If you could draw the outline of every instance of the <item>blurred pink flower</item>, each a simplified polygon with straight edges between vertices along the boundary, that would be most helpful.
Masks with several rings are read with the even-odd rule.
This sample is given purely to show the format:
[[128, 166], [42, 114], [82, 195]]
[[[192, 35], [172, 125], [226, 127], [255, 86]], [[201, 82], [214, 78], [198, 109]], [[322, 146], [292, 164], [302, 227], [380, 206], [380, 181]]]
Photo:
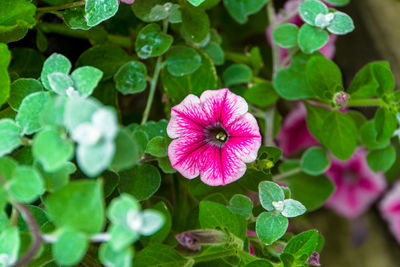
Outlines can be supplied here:
[[122, 3], [129, 4], [133, 4], [135, 0], [118, 0], [119, 3], [124, 2]]
[[326, 206], [330, 207], [337, 213], [349, 219], [354, 219], [366, 212], [376, 199], [382, 194], [386, 187], [386, 180], [383, 173], [374, 173], [369, 167], [366, 161], [366, 150], [362, 149], [357, 149], [351, 158], [346, 161], [341, 161], [335, 158], [332, 158], [330, 167], [326, 173], [326, 176], [332, 180], [336, 187], [336, 188], [333, 194], [326, 203]]
[[210, 90], [203, 92], [200, 98], [194, 95], [188, 95], [182, 102], [171, 109], [171, 118], [167, 127], [168, 136], [174, 139], [169, 146], [168, 153], [172, 166], [186, 178], [192, 179], [200, 175], [201, 180], [205, 183], [212, 186], [224, 185], [234, 182], [243, 176], [246, 170], [246, 164], [256, 160], [258, 150], [261, 145], [261, 137], [256, 119], [248, 111], [248, 105], [242, 97], [234, 94], [227, 89], [218, 90]]
[[[276, 14], [275, 20], [276, 24], [282, 22], [287, 16], [291, 17], [285, 22], [300, 26], [304, 24], [299, 14], [293, 15], [298, 9], [300, 5], [303, 1], [301, 0], [290, 0], [285, 3], [282, 11]], [[335, 44], [337, 37], [336, 35], [330, 35], [328, 43], [319, 50], [325, 57], [329, 59], [333, 59], [336, 51]], [[283, 48], [279, 48], [279, 56], [281, 63], [289, 54], [288, 49]], [[268, 42], [272, 45], [272, 28], [267, 26], [266, 34]]]
[[306, 108], [302, 102], [298, 102], [297, 106], [287, 115], [282, 125], [279, 133], [276, 138], [278, 142], [280, 148], [282, 149], [284, 156], [289, 156], [294, 153], [320, 143], [312, 136], [307, 127], [306, 118], [307, 113]]
[[382, 217], [388, 222], [390, 230], [398, 242], [400, 244], [400, 180], [393, 187], [390, 192], [385, 195], [383, 200], [380, 202], [379, 207]]

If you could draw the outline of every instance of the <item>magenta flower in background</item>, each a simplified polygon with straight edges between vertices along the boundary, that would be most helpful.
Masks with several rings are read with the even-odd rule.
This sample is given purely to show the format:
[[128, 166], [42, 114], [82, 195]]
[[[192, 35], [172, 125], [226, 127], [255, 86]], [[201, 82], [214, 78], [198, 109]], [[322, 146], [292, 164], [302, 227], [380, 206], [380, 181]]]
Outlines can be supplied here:
[[400, 242], [400, 181], [398, 181], [388, 193], [384, 197], [382, 201], [380, 202], [379, 207], [382, 217], [388, 222], [390, 230], [396, 239], [399, 244]]
[[203, 92], [200, 98], [194, 95], [189, 95], [179, 104], [171, 109], [171, 118], [167, 127], [167, 132], [170, 138], [174, 139], [169, 146], [168, 153], [172, 166], [186, 178], [192, 179], [200, 175], [201, 180], [205, 183], [212, 186], [224, 185], [234, 182], [243, 176], [246, 170], [246, 164], [256, 160], [258, 150], [261, 145], [261, 137], [256, 119], [248, 111], [248, 105], [242, 97], [234, 94], [227, 89], [211, 90]]
[[124, 2], [122, 3], [129, 4], [133, 4], [135, 0], [118, 0], [119, 3]]
[[279, 133], [276, 138], [278, 142], [279, 146], [282, 150], [285, 156], [289, 156], [294, 153], [312, 146], [319, 144], [319, 142], [312, 136], [307, 127], [306, 118], [307, 113], [306, 108], [303, 103], [299, 102], [295, 108], [288, 114], [284, 121], [282, 125]]
[[326, 206], [331, 208], [337, 213], [349, 219], [354, 219], [365, 213], [373, 203], [382, 194], [386, 187], [386, 180], [383, 173], [374, 173], [369, 167], [366, 161], [366, 156], [367, 152], [363, 149], [357, 149], [351, 158], [346, 161], [341, 161], [333, 157], [331, 161], [331, 166], [325, 174], [329, 178], [332, 180], [336, 187], [336, 188], [333, 194], [326, 203]]
[[[303, 0], [288, 0], [285, 4], [282, 11], [276, 14], [275, 21], [276, 23], [280, 23], [289, 15], [294, 14], [298, 9]], [[336, 51], [335, 44], [337, 37], [336, 35], [330, 35], [328, 43], [323, 47], [319, 50], [325, 57], [329, 59], [333, 59]], [[298, 13], [295, 15], [290, 17], [287, 21], [287, 23], [296, 24], [294, 25], [300, 26], [304, 24], [304, 23]], [[280, 61], [282, 62], [289, 54], [289, 49], [281, 48], [279, 49]], [[272, 45], [272, 28], [267, 26], [266, 34], [268, 42]], [[329, 4], [325, 3], [329, 8]]]

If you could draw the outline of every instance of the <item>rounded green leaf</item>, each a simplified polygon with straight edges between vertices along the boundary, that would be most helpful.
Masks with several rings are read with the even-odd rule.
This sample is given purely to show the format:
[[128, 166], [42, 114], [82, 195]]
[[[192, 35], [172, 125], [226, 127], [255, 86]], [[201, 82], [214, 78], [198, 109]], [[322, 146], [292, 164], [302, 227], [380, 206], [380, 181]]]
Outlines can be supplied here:
[[334, 19], [332, 20], [330, 24], [327, 28], [331, 33], [339, 35], [343, 35], [353, 31], [355, 28], [353, 21], [350, 16], [342, 12], [334, 12], [333, 15], [334, 15]]
[[225, 61], [225, 57], [224, 52], [220, 45], [216, 42], [212, 41], [210, 41], [208, 45], [205, 48], [204, 46], [204, 50], [207, 54], [213, 61], [215, 65], [220, 66], [218, 65], [223, 65]]
[[299, 33], [298, 34], [298, 40], [299, 46], [302, 51], [307, 54], [310, 54], [320, 49], [321, 48], [328, 42], [329, 38], [329, 33], [326, 31], [322, 29], [308, 25], [309, 24], [304, 24], [300, 29]]
[[160, 26], [157, 24], [148, 24], [140, 31], [137, 37], [135, 44], [136, 52], [140, 58], [145, 59], [152, 57], [157, 57], [163, 55], [170, 47], [173, 42], [173, 38], [172, 36], [162, 32]]
[[297, 46], [297, 37], [299, 29], [297, 25], [287, 23], [279, 26], [274, 30], [273, 35], [273, 39], [275, 43], [282, 47], [287, 48], [291, 48]]
[[54, 193], [47, 195], [44, 200], [44, 204], [49, 217], [54, 224], [59, 227], [67, 227], [75, 230], [81, 232], [92, 234], [100, 232], [103, 228], [104, 222], [104, 200], [102, 191], [102, 187], [97, 181], [79, 180], [70, 183]]
[[133, 137], [133, 136], [127, 129], [121, 129], [118, 133], [115, 139], [115, 154], [111, 166], [111, 168], [118, 171], [127, 169], [133, 166], [136, 162], [138, 157], [139, 151], [139, 145]]
[[202, 62], [202, 58], [198, 52], [194, 49], [186, 46], [176, 46], [171, 48], [168, 54], [167, 59], [167, 67], [168, 71], [171, 75], [179, 77], [191, 74], [196, 71], [200, 67]]
[[120, 250], [114, 250], [112, 246], [108, 243], [104, 243], [100, 246], [99, 253], [99, 258], [101, 262], [105, 266], [131, 267], [133, 255], [133, 252], [130, 246]]
[[261, 107], [267, 107], [273, 104], [279, 99], [279, 95], [276, 92], [272, 84], [268, 82], [264, 82], [266, 83], [261, 83], [253, 84], [249, 89], [244, 92], [244, 97], [248, 103]]
[[36, 92], [43, 91], [42, 85], [41, 84], [38, 80], [29, 78], [22, 78], [15, 81], [11, 84], [10, 96], [8, 100], [9, 105], [16, 111], [18, 111], [20, 105], [23, 99], [30, 94]]
[[92, 93], [97, 86], [100, 81], [101, 81], [103, 74], [99, 69], [93, 67], [87, 66], [82, 67], [78, 68], [72, 72], [71, 77], [74, 83], [74, 88], [79, 92], [81, 97], [86, 97], [92, 94]]
[[35, 136], [33, 140], [32, 151], [34, 158], [40, 162], [45, 170], [50, 172], [55, 171], [64, 165], [68, 161], [73, 157], [74, 149], [72, 142], [66, 139], [66, 136], [62, 136], [60, 132], [54, 129], [48, 129], [40, 132]]
[[5, 265], [6, 266], [10, 266], [17, 261], [21, 243], [19, 231], [17, 227], [10, 227], [5, 229], [0, 232], [0, 255], [7, 255], [7, 261]]
[[303, 155], [301, 159], [301, 167], [302, 171], [310, 175], [316, 176], [321, 174], [325, 172], [329, 167], [330, 166], [330, 162], [325, 150], [323, 148], [319, 147], [315, 147], [308, 149]]
[[74, 84], [72, 80], [69, 76], [69, 75], [58, 72], [55, 72], [48, 75], [48, 78], [51, 90], [55, 92], [60, 95], [67, 95], [69, 90], [74, 87]]
[[290, 240], [285, 247], [284, 250], [285, 253], [288, 253], [298, 258], [306, 256], [305, 258], [309, 258], [313, 252], [317, 250], [317, 249], [319, 238], [318, 232], [315, 230], [310, 230], [297, 235], [291, 239]]
[[223, 76], [224, 83], [226, 87], [231, 87], [229, 86], [245, 83], [249, 83], [252, 79], [253, 73], [252, 75], [252, 70], [247, 65], [241, 64], [234, 64], [230, 66], [224, 71]]
[[397, 127], [397, 122], [396, 115], [391, 111], [386, 108], [379, 108], [375, 115], [374, 119], [375, 125], [375, 129], [377, 133], [377, 141], [383, 141], [391, 139]]
[[259, 194], [260, 200], [262, 207], [268, 211], [272, 211], [276, 209], [275, 208], [272, 203], [273, 202], [283, 201], [285, 197], [284, 193], [280, 186], [277, 184], [273, 182], [268, 181], [264, 181], [259, 184]]
[[10, 196], [17, 201], [24, 203], [29, 203], [34, 201], [41, 196], [44, 192], [44, 183], [42, 178], [40, 174], [34, 169], [30, 167], [20, 166], [15, 168], [12, 178], [8, 184], [8, 188]]
[[104, 171], [111, 165], [115, 152], [115, 144], [108, 142], [100, 142], [93, 145], [88, 146], [84, 145], [79, 145], [77, 149], [77, 161], [80, 168], [84, 173], [90, 177], [94, 177], [100, 174]]
[[72, 29], [88, 30], [92, 27], [88, 26], [86, 21], [85, 20], [85, 7], [81, 6], [77, 7], [75, 7], [66, 9], [63, 13], [63, 19], [66, 25]]
[[20, 127], [13, 120], [9, 119], [4, 119], [0, 120], [0, 156], [2, 156], [11, 153], [13, 150], [21, 145]]
[[[7, 100], [10, 94], [10, 79], [8, 69], [10, 62], [11, 58], [11, 54], [9, 50], [8, 49], [7, 45], [0, 43], [0, 106], [2, 106]], [[0, 5], [1, 7], [1, 2]], [[1, 32], [0, 35], [1, 37]]]
[[44, 108], [46, 104], [50, 99], [50, 96], [48, 92], [37, 92], [31, 94], [24, 98], [19, 108], [19, 111], [16, 117], [16, 123], [20, 126], [22, 130], [22, 134], [28, 135], [36, 132], [40, 130], [41, 126], [39, 120], [40, 113]]
[[103, 21], [108, 19], [114, 16], [118, 10], [119, 5], [118, 0], [87, 0], [85, 6], [85, 18], [88, 26], [92, 27], [97, 25]]
[[362, 126], [360, 130], [360, 140], [362, 144], [366, 147], [370, 149], [382, 149], [386, 147], [390, 144], [390, 140], [388, 139], [380, 141], [377, 140], [377, 132], [375, 128], [375, 125], [374, 120], [371, 120], [362, 125]]
[[253, 202], [246, 196], [238, 194], [235, 194], [230, 200], [228, 208], [232, 211], [232, 213], [242, 216], [246, 218], [249, 218], [252, 213], [253, 206]]
[[169, 143], [167, 138], [162, 136], [158, 136], [153, 138], [147, 144], [145, 152], [153, 156], [158, 157], [166, 157], [168, 153], [168, 147]]
[[269, 0], [253, 0], [249, 1], [237, 0], [224, 0], [224, 4], [229, 13], [238, 23], [243, 24], [247, 22], [248, 20], [248, 16], [256, 13], [262, 9], [263, 7]]
[[344, 6], [350, 3], [350, 0], [323, 0], [326, 2], [332, 5], [337, 6]]
[[181, 8], [182, 16], [182, 29], [184, 33], [192, 42], [196, 43], [200, 43], [208, 37], [210, 25], [210, 21], [208, 15], [203, 9], [194, 7], [189, 5], [186, 5]]
[[389, 170], [392, 167], [396, 160], [396, 152], [393, 146], [389, 146], [383, 149], [369, 151], [367, 157], [367, 162], [369, 166], [372, 170], [376, 172], [381, 172], [379, 171], [385, 172]]
[[75, 265], [79, 263], [85, 255], [88, 248], [88, 241], [85, 235], [81, 233], [71, 229], [66, 229], [59, 234], [56, 242], [52, 246], [52, 252], [53, 256], [58, 264], [65, 265]]
[[157, 5], [162, 5], [168, 2], [168, 0], [135, 0], [131, 7], [135, 16], [142, 20], [146, 22], [151, 22], [155, 20], [154, 16], [152, 16], [152, 9]]
[[5, 43], [17, 41], [21, 39], [26, 35], [27, 31], [35, 25], [36, 21], [34, 17], [36, 12], [36, 8], [35, 5], [28, 1], [24, 0], [18, 0], [8, 1], [2, 0], [0, 3], [0, 42]]
[[142, 92], [146, 89], [147, 85], [147, 71], [146, 66], [142, 63], [138, 61], [131, 61], [122, 66], [117, 72], [114, 76], [114, 80], [118, 91], [125, 95], [128, 94], [132, 94]]
[[329, 11], [328, 7], [320, 1], [318, 0], [307, 0], [301, 4], [299, 9], [299, 13], [301, 17], [306, 23], [310, 25], [315, 26], [315, 21], [318, 14], [327, 14]]
[[157, 168], [151, 165], [147, 164], [136, 166], [133, 169], [126, 171], [120, 173], [120, 191], [128, 193], [132, 195], [140, 201], [145, 200], [149, 198], [157, 191], [160, 186], [161, 182], [161, 176]]
[[43, 85], [46, 89], [51, 90], [51, 87], [48, 78], [49, 74], [57, 72], [65, 74], [69, 74], [70, 71], [72, 66], [71, 67], [71, 62], [64, 56], [60, 54], [55, 53], [45, 60], [41, 74], [41, 81]]
[[263, 244], [269, 245], [281, 238], [285, 234], [288, 227], [289, 221], [287, 218], [279, 214], [270, 213], [266, 212], [262, 212], [258, 217], [256, 223], [256, 232], [258, 237]]
[[291, 199], [287, 199], [283, 201], [283, 209], [281, 212], [282, 215], [288, 218], [296, 217], [301, 215], [305, 213], [306, 211], [306, 209], [303, 204], [298, 201]]

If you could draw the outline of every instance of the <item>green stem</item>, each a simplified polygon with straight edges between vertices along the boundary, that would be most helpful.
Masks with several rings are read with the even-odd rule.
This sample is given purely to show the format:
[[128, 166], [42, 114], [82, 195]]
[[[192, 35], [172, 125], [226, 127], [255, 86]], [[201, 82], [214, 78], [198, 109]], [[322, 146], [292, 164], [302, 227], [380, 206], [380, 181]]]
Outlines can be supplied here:
[[347, 106], [359, 107], [360, 106], [382, 106], [387, 104], [381, 99], [350, 99], [347, 104]]
[[86, 1], [85, 0], [81, 0], [81, 1], [74, 2], [61, 5], [56, 6], [44, 7], [40, 7], [36, 9], [38, 13], [39, 12], [50, 12], [54, 11], [63, 10], [70, 8], [81, 6], [85, 5]]
[[226, 59], [234, 62], [237, 63], [251, 64], [250, 58], [245, 55], [239, 53], [231, 52], [225, 52], [225, 57]]
[[[81, 39], [89, 39], [89, 36], [88, 31], [80, 30], [74, 30], [67, 27], [66, 25], [62, 24], [44, 23], [44, 22], [39, 24], [39, 28], [45, 33], [54, 33]], [[109, 34], [107, 37], [110, 42], [117, 45], [125, 48], [129, 48], [132, 47], [131, 41], [129, 37]]]
[[280, 174], [273, 177], [273, 180], [276, 181], [284, 180], [286, 178], [301, 172], [301, 168], [299, 167], [297, 168], [295, 168], [286, 172]]
[[268, 110], [265, 115], [266, 127], [265, 131], [265, 135], [264, 144], [267, 146], [276, 146], [274, 140], [274, 127], [275, 109], [275, 105], [272, 105]]
[[[273, 67], [273, 76], [274, 78], [279, 69], [279, 48], [275, 42], [272, 42], [272, 46], [271, 44], [272, 49]], [[267, 5], [267, 9], [269, 20], [270, 26], [273, 32], [277, 26], [275, 20], [275, 11], [273, 1], [270, 1]]]

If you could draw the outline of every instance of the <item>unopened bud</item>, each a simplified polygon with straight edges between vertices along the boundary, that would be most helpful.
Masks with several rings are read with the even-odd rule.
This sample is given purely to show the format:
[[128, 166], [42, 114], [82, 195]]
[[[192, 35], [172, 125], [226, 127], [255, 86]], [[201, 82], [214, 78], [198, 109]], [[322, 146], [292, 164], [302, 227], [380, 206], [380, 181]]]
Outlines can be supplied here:
[[195, 251], [199, 251], [201, 249], [201, 245], [221, 244], [226, 242], [227, 238], [226, 234], [220, 231], [214, 230], [192, 230], [194, 231], [190, 231], [184, 232], [175, 236], [178, 242], [182, 245], [190, 249]]
[[343, 92], [338, 92], [340, 93], [335, 94], [334, 99], [334, 103], [338, 106], [342, 107], [346, 106], [348, 101], [349, 101], [349, 95], [347, 93]]
[[319, 261], [319, 253], [315, 252], [314, 251], [307, 261], [307, 265], [308, 264], [312, 266], [321, 266], [320, 262]]

